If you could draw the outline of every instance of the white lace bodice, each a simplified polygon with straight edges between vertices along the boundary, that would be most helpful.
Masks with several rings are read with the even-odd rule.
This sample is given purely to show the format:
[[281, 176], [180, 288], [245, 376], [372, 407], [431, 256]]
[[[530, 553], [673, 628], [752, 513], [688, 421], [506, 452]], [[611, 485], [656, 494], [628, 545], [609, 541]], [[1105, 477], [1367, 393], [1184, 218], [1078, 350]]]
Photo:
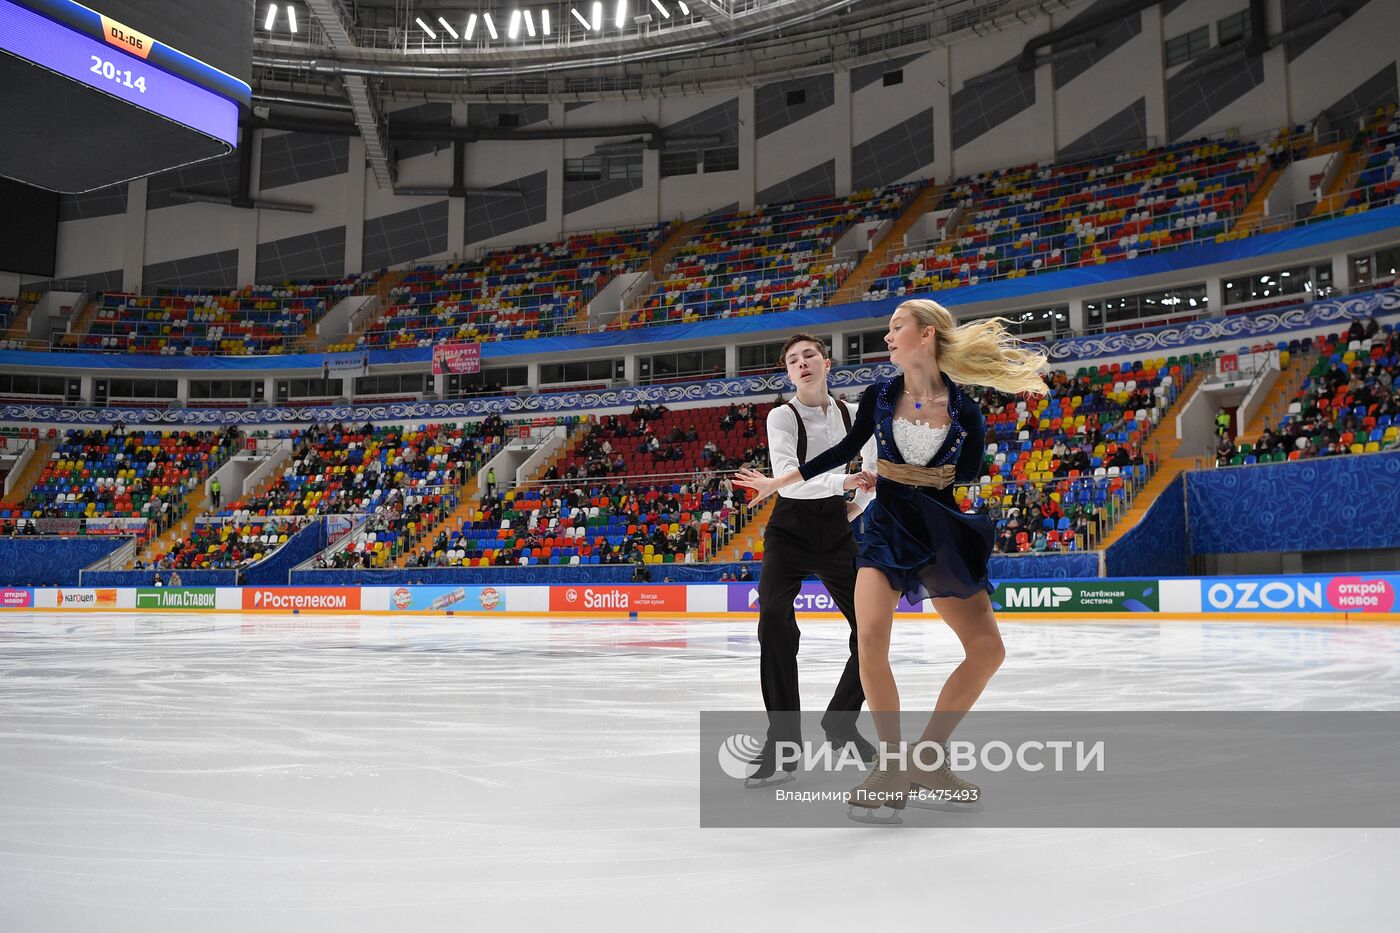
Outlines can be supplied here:
[[949, 426], [933, 427], [900, 418], [894, 418], [892, 424], [894, 443], [906, 463], [921, 466], [927, 465], [942, 445], [948, 434]]

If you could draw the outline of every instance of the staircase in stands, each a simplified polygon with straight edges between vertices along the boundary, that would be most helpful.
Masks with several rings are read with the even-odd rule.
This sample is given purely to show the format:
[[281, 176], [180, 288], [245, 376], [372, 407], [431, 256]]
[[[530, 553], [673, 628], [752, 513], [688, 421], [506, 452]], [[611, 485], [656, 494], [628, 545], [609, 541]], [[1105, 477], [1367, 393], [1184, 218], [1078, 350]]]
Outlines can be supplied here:
[[3, 497], [0, 504], [9, 507], [13, 507], [21, 505], [43, 472], [56, 446], [55, 442], [41, 439], [35, 441], [35, 448], [30, 460], [13, 486], [10, 494]]
[[832, 296], [828, 304], [837, 305], [859, 302], [867, 289], [889, 262], [891, 258], [904, 250], [905, 236], [914, 223], [932, 209], [943, 193], [943, 187], [931, 183], [921, 190], [883, 236], [862, 259], [838, 290]]
[[[1177, 444], [1172, 456], [1159, 460], [1157, 471], [1134, 497], [1132, 503], [1097, 545], [1096, 550], [1102, 551], [1117, 541], [1137, 524], [1160, 495], [1179, 474], [1197, 467], [1193, 458], [1176, 456], [1181, 453]], [[1174, 403], [1162, 415], [1158, 430], [1163, 430], [1178, 416], [1188, 400], [1193, 396], [1203, 382], [1208, 366], [1203, 364], [1189, 382], [1185, 385]], [[1163, 446], [1175, 445], [1175, 440], [1169, 437]]]
[[[700, 217], [683, 223], [675, 227], [668, 236], [653, 253], [648, 264], [648, 270], [652, 279], [652, 285], [642, 296], [635, 308], [630, 311], [624, 307], [619, 314], [619, 318], [626, 316], [620, 326], [629, 327], [635, 325], [635, 311], [643, 306], [659, 289], [666, 267], [673, 261], [680, 250], [695, 234], [701, 226]], [[575, 320], [587, 322], [586, 308], [580, 310], [581, 317]]]
[[[405, 567], [411, 557], [419, 551], [425, 542], [429, 546], [442, 530], [455, 531], [464, 520], [470, 520], [478, 509], [480, 498], [484, 491], [485, 472], [479, 470], [459, 489], [460, 503], [441, 522], [427, 529], [414, 545], [403, 552], [396, 561], [397, 566]], [[526, 483], [539, 482], [539, 476], [571, 455], [587, 431], [576, 430], [540, 467], [536, 475]]]
[[64, 347], [77, 347], [91, 325], [100, 304], [100, 295], [91, 298], [73, 318], [60, 343]]

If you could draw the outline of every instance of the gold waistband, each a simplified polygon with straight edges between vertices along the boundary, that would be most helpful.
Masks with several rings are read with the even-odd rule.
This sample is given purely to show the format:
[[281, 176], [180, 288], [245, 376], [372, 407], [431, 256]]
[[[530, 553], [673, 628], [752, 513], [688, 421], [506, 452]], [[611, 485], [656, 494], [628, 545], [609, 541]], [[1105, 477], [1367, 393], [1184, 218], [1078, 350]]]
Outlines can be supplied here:
[[906, 485], [943, 489], [952, 485], [955, 480], [956, 467], [952, 464], [935, 467], [926, 467], [909, 464], [901, 464], [879, 459], [877, 472], [879, 476]]

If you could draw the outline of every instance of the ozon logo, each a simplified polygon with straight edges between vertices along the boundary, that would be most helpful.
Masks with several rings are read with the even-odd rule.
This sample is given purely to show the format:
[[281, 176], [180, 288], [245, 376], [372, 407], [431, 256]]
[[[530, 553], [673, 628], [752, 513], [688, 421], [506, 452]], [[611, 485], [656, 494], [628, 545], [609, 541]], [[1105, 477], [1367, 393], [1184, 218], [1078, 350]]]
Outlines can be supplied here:
[[1255, 581], [1236, 581], [1231, 583], [1219, 582], [1210, 585], [1206, 592], [1206, 600], [1211, 608], [1261, 611], [1270, 610], [1326, 610], [1322, 581], [1301, 582], [1273, 581], [1262, 583]]

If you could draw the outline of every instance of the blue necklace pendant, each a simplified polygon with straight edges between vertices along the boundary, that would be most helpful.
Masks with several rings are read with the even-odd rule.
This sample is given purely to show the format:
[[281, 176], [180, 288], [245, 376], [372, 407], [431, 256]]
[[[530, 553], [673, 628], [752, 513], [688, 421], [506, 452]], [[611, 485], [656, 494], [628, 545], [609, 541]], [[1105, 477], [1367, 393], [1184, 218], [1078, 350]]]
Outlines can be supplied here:
[[914, 403], [914, 407], [919, 411], [922, 407], [922, 403], [916, 400]]

